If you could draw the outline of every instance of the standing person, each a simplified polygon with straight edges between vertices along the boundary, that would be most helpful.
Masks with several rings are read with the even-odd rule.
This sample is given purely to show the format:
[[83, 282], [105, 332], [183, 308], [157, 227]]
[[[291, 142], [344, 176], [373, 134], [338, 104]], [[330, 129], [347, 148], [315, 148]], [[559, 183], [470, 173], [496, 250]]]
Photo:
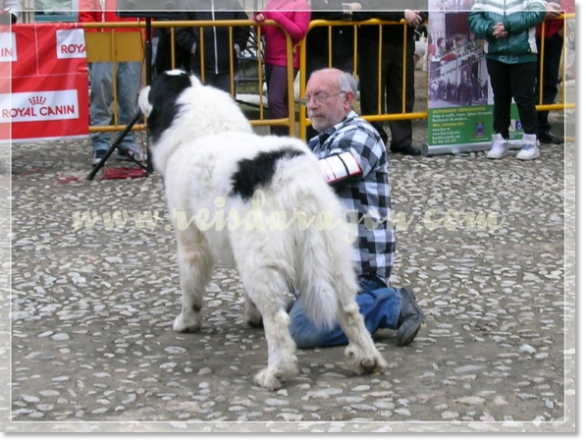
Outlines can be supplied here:
[[[553, 20], [560, 16], [562, 11], [569, 12], [574, 12], [574, 2], [569, 0], [562, 0], [559, 2], [553, 1], [546, 3], [545, 28], [543, 35], [541, 25], [536, 26], [536, 42], [538, 54], [538, 66], [536, 78], [535, 100], [536, 104], [540, 104], [540, 87], [541, 77], [543, 74], [543, 81], [542, 104], [546, 105], [554, 103], [558, 90], [558, 80], [560, 64], [564, 41], [564, 20]], [[540, 143], [560, 144], [564, 142], [564, 137], [551, 133], [551, 125], [549, 121], [549, 111], [539, 111], [537, 115], [537, 133]], [[543, 63], [541, 65], [542, 47], [543, 40]]]
[[[399, 22], [404, 19], [407, 23], [407, 33], [405, 42], [403, 25], [361, 26], [359, 31], [360, 75], [360, 97], [361, 111], [363, 115], [378, 115], [379, 92], [382, 113], [394, 114], [403, 113], [403, 48], [406, 47], [405, 112], [412, 113], [415, 101], [415, 41], [414, 36], [416, 28], [428, 18], [428, 13], [421, 10], [427, 8], [427, 0], [398, 0], [393, 2], [393, 11], [387, 10], [388, 6], [387, 1], [377, 0], [369, 0], [363, 7], [367, 6], [372, 12], [370, 18]], [[407, 155], [421, 155], [421, 150], [412, 145], [412, 120], [411, 119], [389, 121], [391, 136], [390, 151]], [[377, 129], [386, 146], [388, 137], [382, 125], [374, 121], [373, 126]], [[382, 31], [381, 77], [380, 82], [382, 90], [378, 89], [379, 81], [379, 35]]]
[[[331, 66], [330, 61], [329, 27], [324, 26], [312, 28], [308, 33], [306, 39], [306, 80], [314, 71], [328, 67], [334, 67], [346, 72], [352, 73], [354, 69], [354, 26], [331, 26]], [[347, 20], [358, 21], [367, 19], [368, 15], [361, 12], [361, 2], [348, 3], [342, 0], [313, 0], [311, 6], [311, 20], [328, 20], [332, 21]], [[309, 140], [318, 133], [312, 127], [308, 126], [305, 139]]]
[[16, 23], [20, 14], [22, 8], [18, 0], [0, 0], [0, 24], [7, 25]]
[[[171, 32], [171, 28], [162, 27], [154, 29], [155, 38], [153, 38], [153, 46], [154, 40], [158, 37], [154, 59], [155, 74], [160, 74], [165, 71], [175, 68], [190, 71], [190, 52], [185, 50], [176, 43], [172, 45]], [[179, 13], [175, 12], [171, 13], [159, 13], [160, 15], [156, 21], [174, 21], [179, 19]], [[173, 62], [173, 48], [174, 50], [174, 65]]]
[[[246, 26], [238, 26], [233, 28], [233, 45], [230, 47], [230, 28], [225, 26], [219, 27], [214, 26], [202, 28], [196, 26], [177, 29], [175, 37], [178, 46], [190, 55], [189, 65], [191, 72], [206, 84], [216, 87], [230, 93], [233, 79], [230, 75], [230, 52], [232, 52], [235, 72], [237, 68], [237, 56], [246, 45], [251, 30]], [[192, 20], [203, 20], [207, 21], [224, 20], [249, 20], [238, 0], [184, 0], [180, 1], [178, 19], [183, 21]], [[203, 32], [203, 50], [201, 47], [200, 32]], [[201, 51], [203, 51], [203, 68], [201, 64]]]
[[[114, 74], [116, 78], [116, 97], [118, 105], [119, 124], [125, 125], [131, 122], [137, 111], [136, 103], [141, 83], [141, 62], [116, 62], [114, 66], [109, 62], [92, 62], [90, 66], [90, 126], [106, 126], [112, 123], [113, 118], [110, 108], [114, 100]], [[83, 23], [102, 23], [126, 21], [135, 22], [139, 19], [129, 17], [121, 18], [116, 14], [117, 0], [79, 0], [79, 21]], [[131, 157], [138, 161], [144, 161], [144, 151], [135, 144], [135, 134], [130, 130], [120, 143], [117, 160], [127, 160]], [[92, 165], [97, 165], [109, 149], [111, 134], [107, 132], [100, 132], [91, 134], [91, 140], [93, 151]], [[116, 28], [114, 32], [140, 32], [140, 28]], [[90, 28], [84, 32], [110, 32], [109, 28]]]
[[[311, 14], [310, 8], [306, 0], [269, 0], [262, 12], [255, 13], [253, 19], [261, 25], [261, 32], [265, 39], [264, 52], [265, 74], [267, 86], [268, 113], [270, 119], [288, 118], [287, 69], [286, 35], [278, 26], [262, 26], [265, 20], [275, 20], [289, 34], [293, 41], [294, 49], [293, 62], [294, 72], [293, 79], [296, 75], [299, 67], [299, 52], [297, 48], [299, 41], [304, 38], [308, 30]], [[271, 135], [289, 135], [289, 129], [284, 126], [270, 126]]]
[[494, 95], [492, 146], [486, 157], [492, 159], [500, 159], [508, 154], [509, 127], [511, 118], [511, 99], [515, 98], [523, 131], [522, 148], [515, 158], [527, 160], [538, 158], [540, 154], [537, 137], [537, 113], [535, 107], [535, 79], [537, 67], [537, 49], [535, 39], [535, 26], [542, 22], [545, 16], [545, 3], [541, 0], [505, 0], [497, 4], [489, 0], [477, 0], [468, 16], [469, 28], [477, 37], [485, 40], [485, 48], [487, 68]]
[[[394, 229], [388, 225], [390, 218], [390, 189], [388, 181], [388, 166], [385, 147], [377, 131], [365, 120], [360, 117], [352, 110], [357, 91], [357, 85], [352, 75], [334, 68], [327, 68], [314, 72], [308, 81], [306, 95], [302, 100], [306, 107], [313, 126], [320, 134], [309, 141], [309, 147], [324, 165], [324, 170], [330, 169], [332, 165], [342, 162], [354, 174], [342, 173], [333, 180], [326, 178], [335, 189], [345, 209], [356, 216], [357, 237], [354, 256], [355, 269], [362, 291], [355, 299], [365, 320], [366, 329], [372, 334], [380, 328], [397, 330], [397, 344], [404, 347], [413, 341], [423, 322], [423, 312], [416, 302], [412, 291], [407, 288], [396, 289], [386, 286], [391, 274], [395, 244]], [[306, 318], [301, 301], [295, 301], [290, 311], [290, 333], [299, 348], [343, 345], [349, 342], [338, 324], [331, 330], [316, 327]]]

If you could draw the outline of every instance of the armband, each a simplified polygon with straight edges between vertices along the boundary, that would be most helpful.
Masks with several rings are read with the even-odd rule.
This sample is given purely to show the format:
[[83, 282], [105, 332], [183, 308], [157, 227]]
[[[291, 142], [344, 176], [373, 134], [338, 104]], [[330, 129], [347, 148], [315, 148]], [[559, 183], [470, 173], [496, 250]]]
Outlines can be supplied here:
[[354, 156], [349, 152], [346, 152], [330, 156], [320, 160], [320, 165], [325, 179], [328, 184], [331, 184], [339, 182], [362, 173], [360, 165]]

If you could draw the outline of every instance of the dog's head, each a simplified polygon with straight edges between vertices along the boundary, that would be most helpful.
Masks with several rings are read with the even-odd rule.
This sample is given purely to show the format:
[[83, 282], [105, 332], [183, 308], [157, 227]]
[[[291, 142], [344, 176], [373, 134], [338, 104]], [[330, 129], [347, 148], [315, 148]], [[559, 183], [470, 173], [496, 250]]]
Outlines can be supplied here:
[[147, 124], [154, 166], [161, 172], [165, 170], [168, 159], [179, 149], [197, 149], [198, 145], [197, 140], [206, 137], [231, 132], [253, 132], [252, 127], [238, 105], [228, 93], [208, 85], [203, 85], [196, 76], [180, 70], [170, 70], [155, 77], [151, 85], [143, 88], [139, 94], [138, 103], [140, 110], [147, 118]]
[[161, 136], [163, 132], [171, 126], [179, 110], [178, 101], [180, 96], [188, 89], [194, 86], [201, 86], [201, 84], [195, 76], [191, 75], [184, 71], [178, 69], [161, 73], [153, 80], [152, 85], [144, 87], [139, 94], [138, 105], [141, 111], [147, 118], [147, 124], [152, 140], [156, 143]]

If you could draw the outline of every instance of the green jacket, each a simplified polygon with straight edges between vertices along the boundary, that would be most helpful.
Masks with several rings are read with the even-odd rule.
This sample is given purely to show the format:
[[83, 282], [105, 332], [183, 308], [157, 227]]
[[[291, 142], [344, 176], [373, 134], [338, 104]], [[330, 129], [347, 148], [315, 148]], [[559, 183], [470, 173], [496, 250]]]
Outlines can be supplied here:
[[[486, 58], [509, 64], [516, 64], [537, 61], [537, 48], [535, 38], [535, 26], [541, 23], [545, 17], [545, 2], [541, 0], [476, 0], [468, 17], [470, 31], [485, 41], [485, 48]], [[493, 37], [493, 28], [498, 22], [502, 22], [508, 35], [498, 39]]]

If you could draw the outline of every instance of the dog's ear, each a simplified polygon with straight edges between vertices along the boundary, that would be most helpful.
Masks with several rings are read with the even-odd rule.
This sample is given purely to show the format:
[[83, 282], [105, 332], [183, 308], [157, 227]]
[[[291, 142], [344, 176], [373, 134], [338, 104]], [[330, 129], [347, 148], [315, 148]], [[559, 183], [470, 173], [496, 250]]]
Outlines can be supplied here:
[[149, 101], [149, 95], [151, 87], [146, 85], [141, 91], [138, 98], [138, 104], [139, 108], [143, 114], [145, 116], [148, 118], [153, 109], [152, 105]]

